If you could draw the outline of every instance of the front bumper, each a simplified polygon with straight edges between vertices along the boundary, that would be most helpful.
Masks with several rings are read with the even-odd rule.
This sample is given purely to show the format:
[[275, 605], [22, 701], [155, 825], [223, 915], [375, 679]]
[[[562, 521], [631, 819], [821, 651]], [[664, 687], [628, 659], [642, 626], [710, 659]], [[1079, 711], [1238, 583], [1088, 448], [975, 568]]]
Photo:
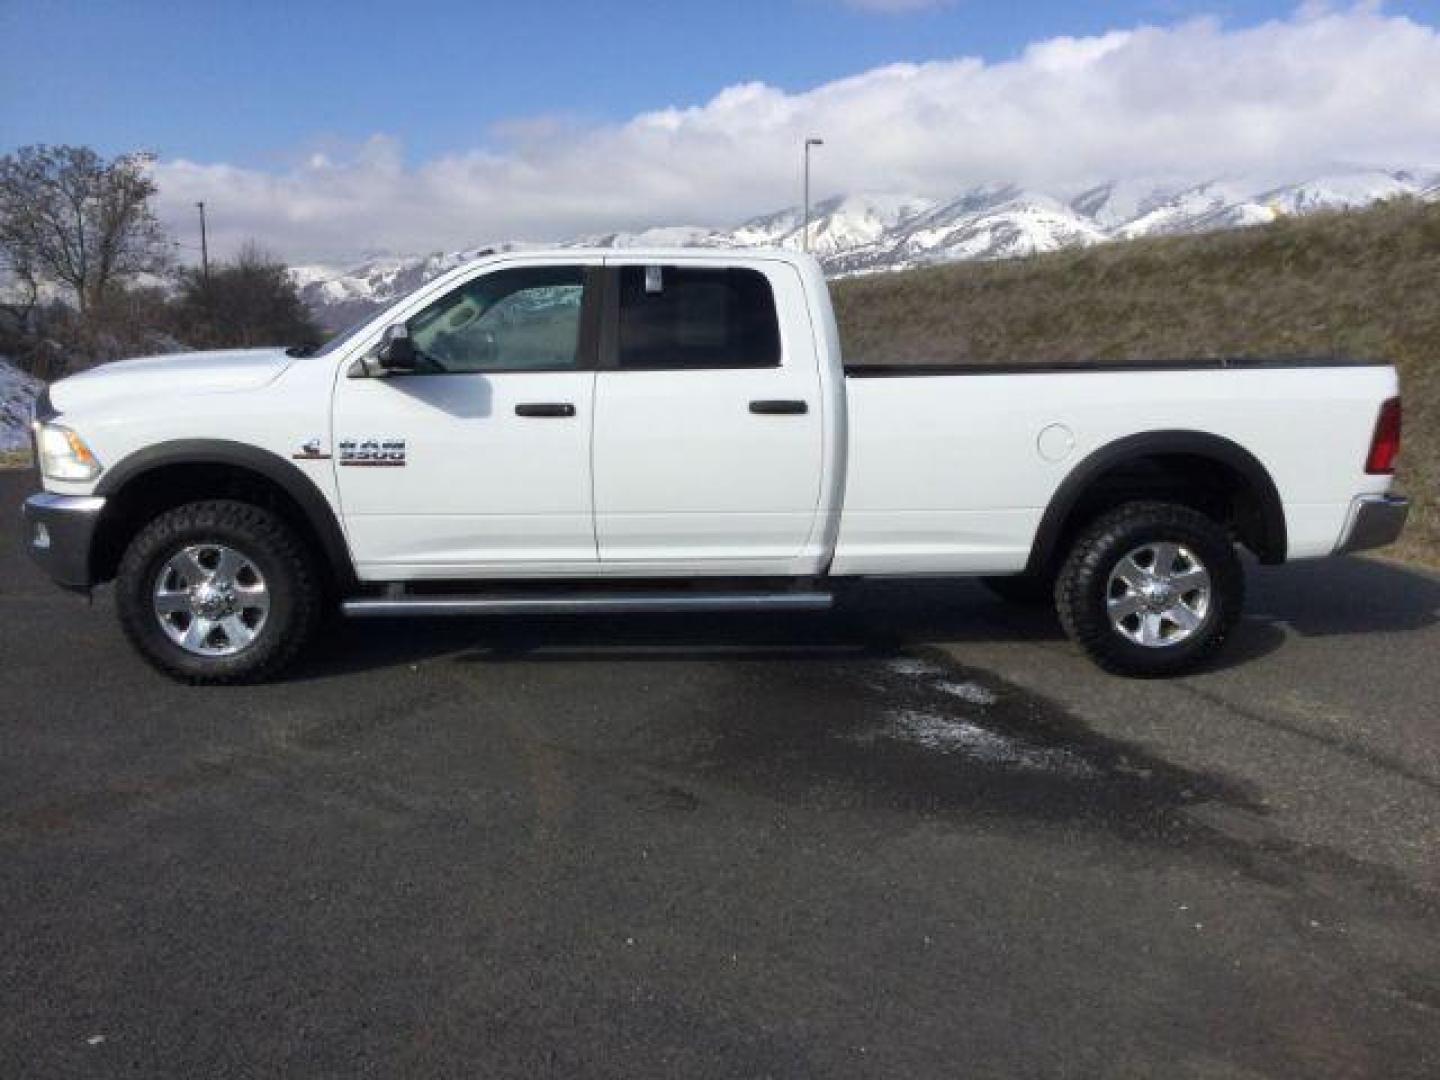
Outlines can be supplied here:
[[73, 590], [86, 591], [93, 585], [90, 566], [93, 537], [106, 500], [100, 497], [86, 496], [69, 496], [44, 492], [28, 497], [23, 506], [25, 542], [29, 554], [57, 585]]
[[1386, 546], [1398, 539], [1405, 525], [1410, 507], [1410, 500], [1401, 496], [1382, 494], [1360, 496], [1354, 502], [1335, 554], [1347, 554]]

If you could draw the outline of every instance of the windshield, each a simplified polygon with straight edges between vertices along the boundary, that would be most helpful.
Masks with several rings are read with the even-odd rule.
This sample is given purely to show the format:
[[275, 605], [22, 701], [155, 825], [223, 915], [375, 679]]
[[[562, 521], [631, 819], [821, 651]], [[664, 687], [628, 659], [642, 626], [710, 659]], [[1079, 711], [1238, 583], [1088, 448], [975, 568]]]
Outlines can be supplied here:
[[379, 311], [366, 315], [337, 333], [317, 349], [303, 351], [303, 356], [319, 357], [331, 354], [347, 344], [365, 328], [377, 319], [382, 312], [388, 312], [399, 306], [409, 296], [403, 296]]
[[[318, 357], [329, 355], [346, 345], [364, 329], [383, 314], [389, 314], [398, 308], [415, 293], [411, 292], [397, 298], [384, 308], [365, 316], [337, 333], [322, 345], [314, 349], [308, 347], [298, 346], [286, 351], [293, 356]], [[475, 254], [479, 256], [486, 256], [494, 254], [493, 249], [486, 249]], [[389, 325], [388, 319], [384, 325]]]

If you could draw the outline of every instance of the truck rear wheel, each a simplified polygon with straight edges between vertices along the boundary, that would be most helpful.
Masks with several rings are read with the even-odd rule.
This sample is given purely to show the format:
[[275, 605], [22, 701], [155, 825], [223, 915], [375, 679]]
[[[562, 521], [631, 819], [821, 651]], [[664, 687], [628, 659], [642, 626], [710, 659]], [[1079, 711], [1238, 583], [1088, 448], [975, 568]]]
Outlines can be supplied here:
[[1127, 676], [1152, 677], [1179, 675], [1194, 669], [1221, 647], [1239, 617], [1244, 601], [1244, 574], [1229, 533], [1221, 524], [1188, 507], [1168, 503], [1138, 502], [1122, 505], [1093, 522], [1078, 535], [1057, 581], [1056, 600], [1059, 617], [1068, 635], [1104, 670]]
[[313, 633], [320, 614], [322, 594], [307, 547], [283, 519], [260, 507], [236, 501], [206, 501], [179, 506], [155, 518], [134, 537], [121, 561], [116, 581], [118, 614], [126, 636], [148, 662], [171, 677], [194, 684], [223, 684], [261, 681], [280, 673], [298, 654]]

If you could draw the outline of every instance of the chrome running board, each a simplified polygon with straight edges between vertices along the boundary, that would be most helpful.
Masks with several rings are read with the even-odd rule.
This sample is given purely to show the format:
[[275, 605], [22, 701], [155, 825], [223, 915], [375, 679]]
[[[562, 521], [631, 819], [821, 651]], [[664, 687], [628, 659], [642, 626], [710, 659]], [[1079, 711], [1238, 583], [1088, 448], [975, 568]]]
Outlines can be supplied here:
[[676, 592], [672, 593], [594, 593], [531, 595], [415, 595], [349, 599], [342, 602], [342, 612], [349, 617], [425, 616], [682, 613], [766, 611], [823, 611], [833, 607], [834, 595], [823, 592]]

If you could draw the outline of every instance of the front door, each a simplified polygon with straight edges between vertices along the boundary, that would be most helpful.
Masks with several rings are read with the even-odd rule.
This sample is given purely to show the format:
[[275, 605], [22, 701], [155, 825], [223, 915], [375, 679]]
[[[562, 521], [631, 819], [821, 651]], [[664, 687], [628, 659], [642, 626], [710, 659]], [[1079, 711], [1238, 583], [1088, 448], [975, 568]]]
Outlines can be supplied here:
[[799, 274], [789, 264], [760, 262], [753, 266], [721, 267], [703, 262], [648, 265], [618, 260], [608, 272], [606, 333], [597, 382], [594, 450], [596, 529], [603, 573], [702, 573], [744, 575], [784, 574], [805, 551], [816, 521], [822, 478], [823, 412], [817, 356]]
[[361, 578], [372, 580], [464, 576], [582, 576], [597, 572], [591, 465], [595, 340], [596, 266], [574, 265], [520, 265], [490, 269], [456, 287], [404, 320], [417, 357], [416, 372], [373, 378], [339, 377], [333, 416], [336, 470], [346, 527]]

